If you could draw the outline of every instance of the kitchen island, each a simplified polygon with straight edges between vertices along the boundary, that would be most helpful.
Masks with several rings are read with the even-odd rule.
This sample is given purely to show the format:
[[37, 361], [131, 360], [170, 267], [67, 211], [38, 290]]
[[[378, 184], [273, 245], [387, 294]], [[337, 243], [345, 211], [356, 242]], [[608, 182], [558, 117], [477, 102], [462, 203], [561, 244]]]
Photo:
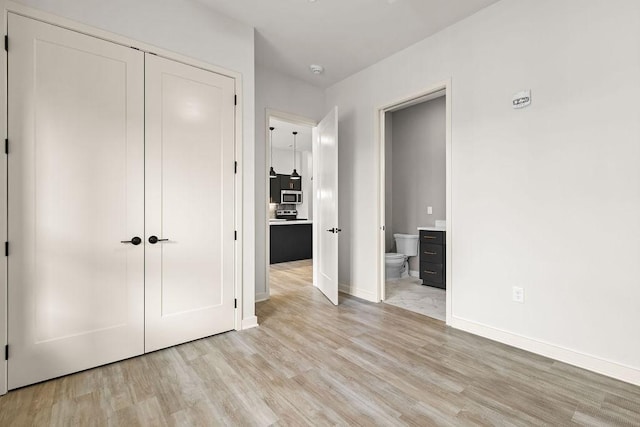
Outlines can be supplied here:
[[312, 221], [308, 220], [270, 220], [270, 264], [308, 259], [312, 258]]

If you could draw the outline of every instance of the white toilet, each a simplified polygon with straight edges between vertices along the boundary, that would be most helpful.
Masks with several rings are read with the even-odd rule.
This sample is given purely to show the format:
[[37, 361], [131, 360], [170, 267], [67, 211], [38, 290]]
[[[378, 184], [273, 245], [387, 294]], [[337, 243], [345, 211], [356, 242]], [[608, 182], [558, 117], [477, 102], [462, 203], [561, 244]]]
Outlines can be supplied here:
[[398, 253], [385, 253], [385, 262], [386, 280], [392, 280], [409, 276], [409, 271], [408, 258], [414, 256], [418, 256], [418, 244], [419, 236], [417, 235], [399, 234], [394, 234], [394, 237]]

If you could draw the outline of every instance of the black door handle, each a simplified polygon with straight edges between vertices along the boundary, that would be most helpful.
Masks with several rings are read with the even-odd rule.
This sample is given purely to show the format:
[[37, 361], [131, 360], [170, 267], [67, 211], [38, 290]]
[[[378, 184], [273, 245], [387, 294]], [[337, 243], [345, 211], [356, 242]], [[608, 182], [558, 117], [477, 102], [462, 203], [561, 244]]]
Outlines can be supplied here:
[[157, 242], [167, 241], [170, 239], [159, 239], [157, 236], [153, 235], [148, 238], [149, 243], [154, 244], [158, 243]]
[[139, 237], [136, 236], [131, 239], [132, 240], [126, 241], [121, 241], [121, 243], [130, 243], [137, 246], [138, 245], [142, 243], [142, 239]]
[[325, 230], [332, 233], [338, 233], [342, 231], [341, 229], [337, 228], [333, 228], [331, 229]]

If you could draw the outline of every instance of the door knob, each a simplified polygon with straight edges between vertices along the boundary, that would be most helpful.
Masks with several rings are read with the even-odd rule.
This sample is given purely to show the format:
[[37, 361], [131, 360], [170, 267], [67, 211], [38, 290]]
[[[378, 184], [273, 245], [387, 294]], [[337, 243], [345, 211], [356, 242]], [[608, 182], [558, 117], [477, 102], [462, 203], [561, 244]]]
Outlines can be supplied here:
[[331, 229], [325, 230], [332, 233], [338, 233], [342, 231], [341, 229], [337, 228], [333, 228]]
[[148, 238], [149, 243], [154, 244], [158, 243], [157, 242], [167, 241], [170, 239], [159, 239], [157, 236], [153, 235]]
[[136, 236], [131, 239], [132, 240], [126, 241], [121, 241], [121, 243], [129, 243], [134, 245], [138, 245], [142, 243], [142, 239], [139, 237]]

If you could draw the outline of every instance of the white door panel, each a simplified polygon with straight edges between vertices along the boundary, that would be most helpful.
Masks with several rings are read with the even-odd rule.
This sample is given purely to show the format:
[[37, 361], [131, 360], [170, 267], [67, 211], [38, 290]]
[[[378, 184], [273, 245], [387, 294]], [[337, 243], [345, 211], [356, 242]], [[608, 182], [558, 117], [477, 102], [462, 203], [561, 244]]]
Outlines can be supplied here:
[[141, 237], [144, 229], [144, 109], [143, 54], [137, 51], [9, 13], [8, 23], [12, 46], [9, 55], [9, 139], [12, 143], [9, 159], [9, 313], [9, 389], [143, 353], [144, 247], [119, 243], [136, 235]]
[[338, 238], [339, 234], [338, 215], [338, 111], [336, 107], [320, 122], [314, 132], [314, 193], [316, 199], [314, 205], [314, 221], [316, 225], [316, 250], [314, 255], [315, 267], [318, 271], [314, 273], [317, 288], [334, 304], [338, 306]]
[[[234, 79], [152, 55], [146, 55], [146, 315], [145, 351], [151, 351], [234, 329]], [[152, 236], [167, 240], [152, 244], [147, 240]]]

